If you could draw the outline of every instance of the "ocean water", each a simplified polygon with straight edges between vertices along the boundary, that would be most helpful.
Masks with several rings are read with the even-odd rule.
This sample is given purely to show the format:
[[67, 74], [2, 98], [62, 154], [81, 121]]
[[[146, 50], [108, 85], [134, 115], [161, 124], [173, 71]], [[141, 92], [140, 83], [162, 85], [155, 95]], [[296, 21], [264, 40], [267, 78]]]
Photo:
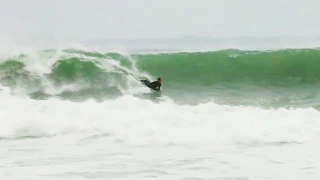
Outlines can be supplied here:
[[[263, 179], [319, 179], [320, 156], [319, 152], [320, 124], [319, 99], [320, 79], [319, 64], [320, 50], [316, 48], [277, 48], [266, 50], [249, 50], [233, 48], [216, 49], [201, 51], [180, 47], [180, 50], [167, 48], [147, 49], [128, 51], [97, 50], [87, 46], [77, 47], [71, 46], [64, 48], [53, 48], [32, 50], [27, 49], [1, 50], [0, 59], [0, 178], [4, 180], [47, 179], [61, 180], [104, 179], [233, 179], [241, 180]], [[140, 83], [136, 77], [154, 80], [158, 77], [163, 77], [162, 93], [154, 93]]]

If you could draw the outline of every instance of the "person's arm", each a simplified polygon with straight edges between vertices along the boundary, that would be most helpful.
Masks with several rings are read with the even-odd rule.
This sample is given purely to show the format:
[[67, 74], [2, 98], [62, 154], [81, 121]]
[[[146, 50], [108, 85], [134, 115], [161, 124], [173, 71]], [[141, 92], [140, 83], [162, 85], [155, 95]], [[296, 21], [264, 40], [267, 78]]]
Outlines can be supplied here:
[[157, 88], [158, 91], [162, 91], [160, 89], [161, 85], [160, 83]]

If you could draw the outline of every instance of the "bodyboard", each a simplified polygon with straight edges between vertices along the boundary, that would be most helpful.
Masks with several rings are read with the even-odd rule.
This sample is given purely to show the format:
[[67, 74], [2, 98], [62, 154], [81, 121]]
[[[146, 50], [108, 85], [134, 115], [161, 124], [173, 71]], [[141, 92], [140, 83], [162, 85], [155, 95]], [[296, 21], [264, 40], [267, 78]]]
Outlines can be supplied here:
[[149, 87], [149, 85], [150, 81], [148, 80], [141, 80], [140, 82], [145, 86], [151, 90], [153, 92], [161, 92], [159, 91], [153, 90], [153, 89]]

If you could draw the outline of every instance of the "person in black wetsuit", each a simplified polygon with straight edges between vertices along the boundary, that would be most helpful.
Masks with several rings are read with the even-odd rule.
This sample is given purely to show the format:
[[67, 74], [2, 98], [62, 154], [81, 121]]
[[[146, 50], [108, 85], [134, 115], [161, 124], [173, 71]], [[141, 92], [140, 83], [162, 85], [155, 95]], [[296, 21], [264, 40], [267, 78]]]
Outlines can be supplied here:
[[162, 80], [163, 79], [159, 77], [157, 80], [158, 81], [151, 82], [151, 83], [147, 80], [141, 80], [141, 82], [142, 82], [148, 86], [150, 88], [156, 91], [161, 91], [160, 89]]

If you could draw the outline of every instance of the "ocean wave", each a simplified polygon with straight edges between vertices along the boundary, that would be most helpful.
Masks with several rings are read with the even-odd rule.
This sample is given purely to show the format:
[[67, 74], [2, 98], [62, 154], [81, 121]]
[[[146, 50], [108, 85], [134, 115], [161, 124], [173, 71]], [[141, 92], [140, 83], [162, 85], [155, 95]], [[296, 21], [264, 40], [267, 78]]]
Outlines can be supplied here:
[[310, 103], [315, 108], [319, 104], [314, 102], [318, 99], [317, 91], [319, 87], [320, 71], [318, 71], [320, 50], [316, 49], [290, 49], [266, 51], [244, 51], [232, 49], [227, 50], [203, 52], [190, 52], [143, 54], [132, 54], [111, 52], [105, 53], [97, 51], [77, 49], [67, 49], [59, 50], [52, 49], [35, 52], [24, 53], [1, 57], [0, 70], [0, 84], [11, 88], [13, 92], [19, 93], [23, 92], [36, 99], [45, 99], [51, 97], [58, 97], [76, 100], [84, 100], [90, 98], [100, 99], [100, 100], [119, 97], [125, 94], [134, 94], [140, 97], [145, 97], [150, 91], [142, 85], [132, 75], [154, 81], [157, 77], [163, 77], [164, 96], [168, 96], [176, 100], [191, 99], [203, 102], [212, 99], [230, 104], [240, 104], [251, 99], [251, 105], [257, 104], [275, 107], [275, 106], [303, 104]]

